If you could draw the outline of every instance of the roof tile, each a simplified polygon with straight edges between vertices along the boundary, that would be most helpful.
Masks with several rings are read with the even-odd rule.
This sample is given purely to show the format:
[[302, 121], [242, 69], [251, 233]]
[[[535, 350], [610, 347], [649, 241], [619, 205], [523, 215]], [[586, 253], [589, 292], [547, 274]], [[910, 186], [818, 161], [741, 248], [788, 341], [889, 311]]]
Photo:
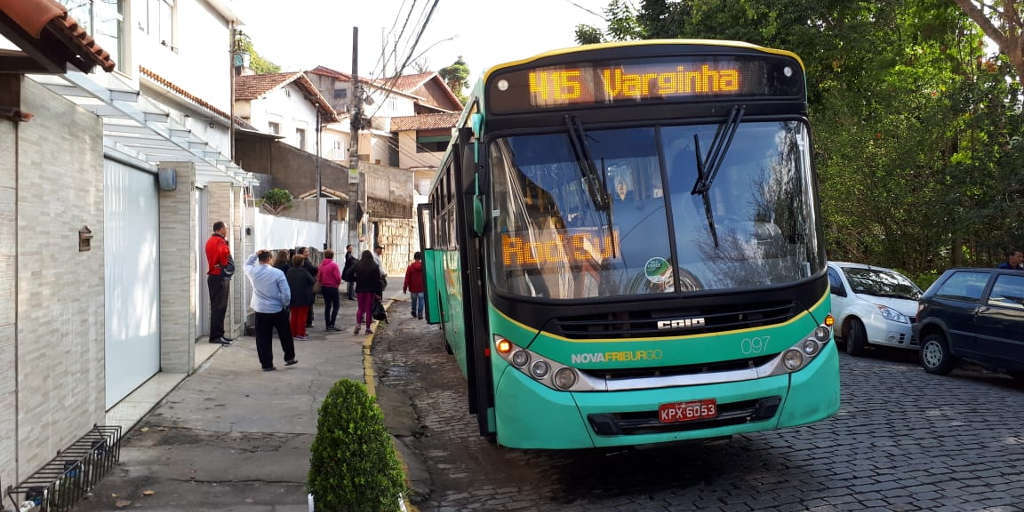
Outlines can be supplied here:
[[391, 131], [395, 132], [415, 130], [445, 129], [454, 127], [458, 123], [461, 113], [455, 112], [453, 113], [442, 113], [424, 114], [412, 116], [395, 117], [391, 119]]

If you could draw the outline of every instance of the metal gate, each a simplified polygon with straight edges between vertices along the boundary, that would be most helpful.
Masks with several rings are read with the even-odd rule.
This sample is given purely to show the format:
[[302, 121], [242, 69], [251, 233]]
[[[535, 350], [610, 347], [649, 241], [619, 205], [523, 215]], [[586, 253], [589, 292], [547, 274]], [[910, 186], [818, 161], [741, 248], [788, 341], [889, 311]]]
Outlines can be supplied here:
[[159, 220], [157, 183], [155, 175], [109, 160], [105, 160], [104, 200], [105, 326], [106, 408], [110, 408], [160, 370], [159, 271]]

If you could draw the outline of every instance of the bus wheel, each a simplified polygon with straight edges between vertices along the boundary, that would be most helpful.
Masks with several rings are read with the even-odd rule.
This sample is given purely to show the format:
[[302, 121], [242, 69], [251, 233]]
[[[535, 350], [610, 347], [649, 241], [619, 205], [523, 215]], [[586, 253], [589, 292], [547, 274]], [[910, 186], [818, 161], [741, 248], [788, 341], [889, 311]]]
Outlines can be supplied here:
[[946, 340], [941, 334], [935, 333], [931, 333], [925, 337], [921, 344], [920, 355], [920, 360], [923, 367], [928, 373], [943, 375], [947, 374], [952, 370], [954, 363], [953, 357], [950, 353]]
[[854, 318], [849, 320], [849, 326], [845, 335], [846, 341], [846, 352], [851, 355], [858, 356], [863, 354], [866, 346], [866, 332], [864, 326], [859, 320]]

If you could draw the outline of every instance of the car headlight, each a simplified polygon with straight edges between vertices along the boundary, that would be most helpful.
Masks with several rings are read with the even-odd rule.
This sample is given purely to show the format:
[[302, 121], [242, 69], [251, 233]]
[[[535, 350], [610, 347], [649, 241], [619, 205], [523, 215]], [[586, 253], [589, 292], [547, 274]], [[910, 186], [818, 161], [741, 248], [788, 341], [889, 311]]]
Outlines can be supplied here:
[[877, 305], [878, 308], [884, 318], [891, 321], [902, 323], [909, 323], [909, 320], [907, 316], [887, 306], [881, 305]]

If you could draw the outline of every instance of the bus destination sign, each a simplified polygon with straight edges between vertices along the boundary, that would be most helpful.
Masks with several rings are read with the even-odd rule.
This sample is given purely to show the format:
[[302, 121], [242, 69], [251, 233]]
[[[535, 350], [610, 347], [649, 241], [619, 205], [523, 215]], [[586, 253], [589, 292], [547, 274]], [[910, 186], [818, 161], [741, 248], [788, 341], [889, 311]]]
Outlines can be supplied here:
[[495, 76], [489, 83], [489, 109], [497, 113], [507, 113], [555, 109], [577, 106], [724, 99], [728, 97], [803, 97], [803, 78], [801, 69], [795, 60], [773, 56], [762, 58], [733, 56], [727, 57], [704, 56], [700, 57], [678, 57], [608, 62], [582, 63], [517, 70]]

